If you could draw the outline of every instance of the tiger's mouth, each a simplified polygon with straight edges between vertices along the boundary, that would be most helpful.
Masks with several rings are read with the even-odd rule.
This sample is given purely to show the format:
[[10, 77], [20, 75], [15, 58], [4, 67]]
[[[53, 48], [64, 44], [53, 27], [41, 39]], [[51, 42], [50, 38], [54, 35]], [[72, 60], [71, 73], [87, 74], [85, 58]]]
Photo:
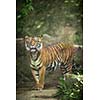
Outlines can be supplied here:
[[37, 49], [35, 48], [30, 48], [30, 52], [36, 53], [37, 51]]
[[36, 48], [30, 48], [30, 51], [32, 59], [35, 60], [37, 59], [39, 52]]

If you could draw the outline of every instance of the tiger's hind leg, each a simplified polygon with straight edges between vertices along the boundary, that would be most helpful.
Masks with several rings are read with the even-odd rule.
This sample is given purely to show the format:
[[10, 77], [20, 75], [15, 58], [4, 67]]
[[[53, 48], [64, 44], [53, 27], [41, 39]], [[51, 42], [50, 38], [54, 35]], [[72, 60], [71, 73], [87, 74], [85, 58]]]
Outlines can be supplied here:
[[62, 66], [60, 67], [62, 75], [64, 80], [66, 80], [66, 74], [67, 72], [65, 66]]
[[69, 64], [65, 64], [67, 65], [62, 64], [64, 65], [60, 67], [63, 77], [63, 78], [65, 81], [67, 77], [67, 73], [71, 74], [72, 72], [72, 64], [71, 63]]

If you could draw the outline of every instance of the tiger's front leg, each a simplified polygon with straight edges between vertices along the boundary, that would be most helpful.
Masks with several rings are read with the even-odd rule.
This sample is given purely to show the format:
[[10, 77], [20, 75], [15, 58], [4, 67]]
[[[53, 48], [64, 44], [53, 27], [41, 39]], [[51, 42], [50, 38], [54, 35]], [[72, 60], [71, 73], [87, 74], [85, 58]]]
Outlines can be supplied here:
[[31, 69], [33, 77], [35, 81], [35, 87], [33, 88], [38, 89], [39, 89], [39, 72], [33, 69]]
[[39, 85], [40, 89], [43, 89], [44, 87], [44, 81], [45, 77], [46, 67], [44, 65], [39, 71]]
[[44, 83], [45, 73], [46, 69], [44, 65], [43, 67], [42, 67], [37, 71], [33, 69], [32, 70], [32, 74], [35, 81], [35, 89], [39, 90], [44, 88]]

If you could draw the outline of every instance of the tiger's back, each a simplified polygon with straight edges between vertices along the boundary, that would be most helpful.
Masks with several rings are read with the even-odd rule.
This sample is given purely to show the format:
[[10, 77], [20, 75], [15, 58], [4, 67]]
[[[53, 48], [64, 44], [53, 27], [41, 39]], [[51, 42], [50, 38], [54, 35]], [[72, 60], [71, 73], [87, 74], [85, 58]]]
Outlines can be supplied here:
[[74, 53], [74, 49], [72, 45], [63, 43], [59, 43], [46, 47], [42, 48], [41, 53], [41, 62], [43, 62], [43, 66], [44, 64], [47, 68], [48, 69], [52, 68], [51, 69], [51, 70], [56, 69], [56, 68], [61, 66], [63, 64], [64, 65], [68, 63], [73, 57]]

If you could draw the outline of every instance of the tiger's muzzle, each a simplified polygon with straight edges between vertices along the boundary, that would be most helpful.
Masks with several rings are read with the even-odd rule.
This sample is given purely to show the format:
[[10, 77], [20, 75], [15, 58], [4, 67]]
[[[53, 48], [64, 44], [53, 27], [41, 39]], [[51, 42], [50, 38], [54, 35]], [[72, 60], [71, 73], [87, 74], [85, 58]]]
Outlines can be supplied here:
[[30, 46], [30, 52], [33, 52], [34, 53], [38, 51], [37, 48], [36, 48], [32, 46], [31, 48]]

